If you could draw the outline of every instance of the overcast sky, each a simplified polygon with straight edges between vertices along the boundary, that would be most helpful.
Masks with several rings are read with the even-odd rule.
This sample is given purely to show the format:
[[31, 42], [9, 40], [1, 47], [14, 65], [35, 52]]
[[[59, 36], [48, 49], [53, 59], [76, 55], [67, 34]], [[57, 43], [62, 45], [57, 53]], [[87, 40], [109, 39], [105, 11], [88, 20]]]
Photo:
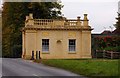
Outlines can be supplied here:
[[[117, 17], [118, 7], [118, 1], [120, 0], [61, 0], [63, 5], [65, 6], [63, 7], [62, 11], [65, 17], [69, 18], [73, 18], [75, 19], [78, 17], [76, 16], [81, 16], [81, 20], [83, 18], [83, 14], [86, 13], [88, 14], [88, 16], [90, 24], [91, 27], [95, 29], [91, 32], [94, 33], [100, 33], [104, 30], [106, 29], [107, 30], [112, 30], [108, 27], [111, 26], [112, 26], [114, 30], [114, 26], [113, 25], [116, 21], [115, 17]], [[0, 0], [0, 4], [2, 1]]]
[[[94, 33], [100, 33], [104, 30], [107, 29], [105, 30], [113, 30], [115, 29], [113, 25], [116, 21], [115, 17], [117, 17], [118, 7], [118, 1], [120, 0], [62, 0], [63, 5], [64, 3], [64, 9], [63, 7], [62, 11], [65, 17], [70, 18], [76, 18], [77, 16], [81, 16], [81, 18], [83, 18], [83, 14], [86, 13], [88, 14], [88, 16], [90, 24], [91, 27], [95, 29], [91, 32]], [[109, 26], [113, 27], [113, 29], [110, 28]]]

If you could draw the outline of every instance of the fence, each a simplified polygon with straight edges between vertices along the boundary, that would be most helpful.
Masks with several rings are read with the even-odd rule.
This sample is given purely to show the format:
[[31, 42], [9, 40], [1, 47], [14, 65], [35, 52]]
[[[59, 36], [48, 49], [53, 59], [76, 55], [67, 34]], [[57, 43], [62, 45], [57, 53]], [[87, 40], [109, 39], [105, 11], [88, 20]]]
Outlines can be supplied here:
[[107, 51], [104, 51], [96, 50], [95, 55], [94, 57], [97, 58], [104, 58], [115, 59], [119, 59], [120, 57], [120, 52]]

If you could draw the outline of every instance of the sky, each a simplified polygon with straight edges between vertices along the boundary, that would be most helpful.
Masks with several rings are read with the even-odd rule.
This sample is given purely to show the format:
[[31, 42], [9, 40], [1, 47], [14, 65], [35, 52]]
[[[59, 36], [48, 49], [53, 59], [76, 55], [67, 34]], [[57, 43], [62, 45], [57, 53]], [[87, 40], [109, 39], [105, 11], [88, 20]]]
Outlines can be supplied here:
[[[64, 5], [63, 9], [62, 10], [63, 15], [69, 19], [76, 19], [78, 15], [79, 16], [80, 16], [82, 20], [83, 18], [83, 14], [88, 14], [89, 24], [92, 28], [93, 28], [95, 29], [91, 32], [94, 33], [100, 33], [105, 30], [108, 30], [113, 31], [115, 29], [113, 25], [114, 23], [115, 25], [116, 20], [115, 18], [117, 17], [118, 7], [118, 1], [120, 0], [61, 0], [63, 5]], [[2, 1], [3, 0], [0, 0], [0, 6], [2, 2]], [[111, 26], [112, 28], [109, 27]]]
[[87, 13], [88, 14], [89, 24], [92, 28], [93, 28], [95, 29], [91, 32], [94, 33], [100, 33], [104, 31], [104, 30], [108, 30], [113, 31], [115, 29], [113, 25], [114, 24], [116, 23], [116, 19], [115, 18], [117, 17], [118, 7], [118, 1], [120, 0], [88, 0], [90, 1], [86, 0], [62, 0], [63, 5], [64, 3], [64, 9], [63, 7], [62, 11], [65, 17], [70, 18], [74, 18], [75, 20], [77, 16], [81, 16], [79, 17], [83, 18], [83, 14]]

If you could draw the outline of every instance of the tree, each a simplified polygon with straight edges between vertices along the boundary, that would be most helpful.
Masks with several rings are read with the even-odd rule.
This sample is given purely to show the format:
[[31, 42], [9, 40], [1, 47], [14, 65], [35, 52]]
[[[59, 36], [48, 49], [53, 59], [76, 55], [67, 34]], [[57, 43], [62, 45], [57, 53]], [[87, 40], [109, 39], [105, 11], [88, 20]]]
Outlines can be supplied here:
[[118, 13], [118, 17], [116, 18], [117, 20], [116, 24], [113, 25], [116, 27], [116, 30], [113, 31], [113, 34], [117, 34], [120, 35], [120, 13]]
[[61, 3], [57, 2], [18, 2], [20, 3], [14, 2], [6, 2], [3, 4], [2, 19], [2, 51], [3, 57], [14, 57], [14, 55], [16, 55], [20, 57], [21, 54], [22, 53], [17, 51], [21, 51], [22, 39], [22, 37], [20, 29], [20, 28], [25, 26], [24, 25], [25, 16], [29, 14], [29, 13], [33, 13], [35, 19], [36, 18], [43, 18], [50, 19], [50, 18], [54, 19], [58, 19], [62, 17], [61, 14], [61, 9], [63, 6]]

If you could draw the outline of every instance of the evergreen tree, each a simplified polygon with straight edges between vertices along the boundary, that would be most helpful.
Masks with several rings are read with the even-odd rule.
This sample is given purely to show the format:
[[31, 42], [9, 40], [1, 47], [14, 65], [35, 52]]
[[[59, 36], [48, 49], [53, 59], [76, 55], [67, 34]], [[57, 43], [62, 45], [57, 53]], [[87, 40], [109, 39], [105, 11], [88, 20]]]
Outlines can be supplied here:
[[117, 21], [115, 25], [114, 23], [114, 25], [116, 29], [111, 33], [115, 34], [120, 35], [120, 13], [118, 13], [118, 17], [116, 19]]
[[33, 13], [34, 17], [34, 18], [38, 18], [55, 19], [61, 18], [61, 8], [63, 7], [62, 4], [61, 4], [57, 2], [18, 2], [20, 3], [16, 2], [6, 2], [3, 4], [2, 19], [2, 53], [3, 57], [15, 57], [15, 56], [19, 57], [21, 56], [22, 48], [21, 49], [22, 45], [22, 35], [20, 30], [22, 26], [23, 27], [24, 27], [24, 23], [26, 15], [30, 14], [28, 13]]
[[117, 20], [116, 24], [114, 26], [117, 28], [115, 29], [120, 29], [120, 13], [118, 13], [118, 17], [116, 18]]

